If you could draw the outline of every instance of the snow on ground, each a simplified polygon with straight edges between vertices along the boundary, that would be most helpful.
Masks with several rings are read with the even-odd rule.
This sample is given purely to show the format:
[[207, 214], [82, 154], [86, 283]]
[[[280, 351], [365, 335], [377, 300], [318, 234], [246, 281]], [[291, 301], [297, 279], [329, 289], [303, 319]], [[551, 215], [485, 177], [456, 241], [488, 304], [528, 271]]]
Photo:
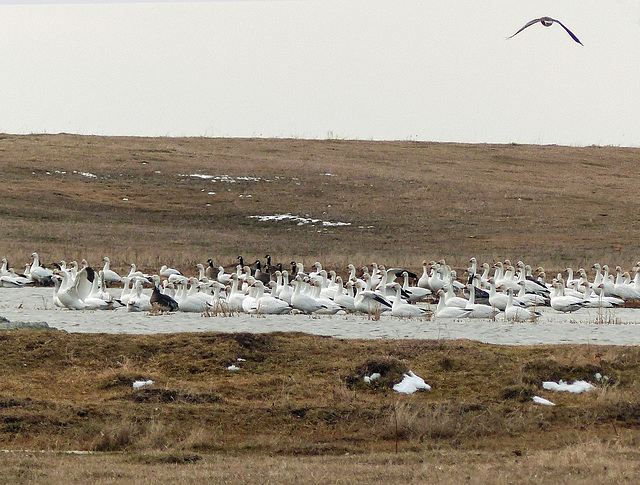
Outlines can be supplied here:
[[[383, 314], [378, 322], [365, 315], [310, 316], [304, 315], [259, 316], [242, 314], [235, 316], [204, 317], [199, 314], [178, 313], [153, 316], [147, 313], [134, 313], [121, 309], [110, 311], [74, 311], [57, 308], [52, 303], [53, 288], [0, 288], [0, 315], [14, 322], [47, 322], [50, 326], [69, 332], [94, 333], [100, 332], [140, 334], [213, 331], [222, 332], [244, 332], [263, 333], [277, 331], [292, 331], [354, 339], [466, 339], [496, 344], [527, 345], [570, 343], [608, 345], [640, 345], [640, 309], [615, 309], [604, 312], [596, 309], [582, 309], [572, 314], [563, 314], [549, 308], [541, 308], [542, 315], [537, 322], [507, 322], [500, 315], [495, 321], [470, 319], [400, 319]], [[121, 290], [111, 289], [112, 294], [117, 297]]]

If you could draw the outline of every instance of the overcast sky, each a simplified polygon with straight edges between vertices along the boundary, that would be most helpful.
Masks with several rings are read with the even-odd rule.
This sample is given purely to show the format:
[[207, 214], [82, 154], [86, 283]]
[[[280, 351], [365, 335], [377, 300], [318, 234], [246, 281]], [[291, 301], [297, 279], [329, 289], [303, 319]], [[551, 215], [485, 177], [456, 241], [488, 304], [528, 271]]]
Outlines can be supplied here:
[[[516, 1], [422, 0], [333, 0], [154, 2], [60, 2], [34, 1], [0, 1], [0, 133], [71, 133], [112, 135], [336, 138], [587, 145], [640, 146], [640, 0]], [[548, 15], [562, 21], [585, 45], [576, 44], [560, 26], [535, 25], [506, 40], [529, 20]]]

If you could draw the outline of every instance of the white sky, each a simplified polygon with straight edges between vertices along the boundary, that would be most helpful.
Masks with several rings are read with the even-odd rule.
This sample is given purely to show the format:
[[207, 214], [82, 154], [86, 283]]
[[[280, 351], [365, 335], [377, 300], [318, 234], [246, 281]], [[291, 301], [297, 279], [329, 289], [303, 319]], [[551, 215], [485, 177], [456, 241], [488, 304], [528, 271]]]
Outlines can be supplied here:
[[[161, 136], [242, 136], [412, 140], [583, 145], [640, 146], [640, 0], [534, 1], [336, 0], [153, 2], [0, 2], [0, 133], [59, 133]], [[559, 25], [530, 27], [513, 38], [505, 40], [529, 20], [542, 16], [558, 18], [578, 36], [585, 46], [575, 43]]]

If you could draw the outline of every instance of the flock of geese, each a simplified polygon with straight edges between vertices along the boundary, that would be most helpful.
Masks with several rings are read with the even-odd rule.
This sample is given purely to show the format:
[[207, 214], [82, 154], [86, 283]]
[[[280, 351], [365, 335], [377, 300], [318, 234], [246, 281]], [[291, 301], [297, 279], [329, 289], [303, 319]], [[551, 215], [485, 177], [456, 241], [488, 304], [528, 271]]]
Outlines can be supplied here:
[[[633, 278], [618, 265], [612, 273], [607, 265], [594, 264], [595, 275], [591, 281], [583, 267], [576, 272], [569, 268], [548, 282], [543, 267], [536, 268], [534, 278], [531, 266], [518, 261], [514, 266], [509, 260], [480, 264], [472, 257], [463, 282], [459, 281], [455, 271], [444, 261], [423, 261], [421, 276], [403, 268], [385, 268], [374, 263], [359, 270], [349, 263], [344, 279], [333, 270], [326, 271], [320, 262], [314, 263], [312, 271], [307, 273], [302, 263], [293, 261], [289, 272], [280, 263], [272, 267], [269, 255], [265, 265], [259, 260], [248, 266], [240, 256], [234, 272], [229, 272], [209, 259], [206, 264], [198, 264], [198, 277], [187, 277], [178, 270], [163, 265], [157, 274], [150, 275], [137, 270], [134, 263], [125, 277], [111, 270], [109, 257], [104, 257], [104, 266], [96, 272], [84, 259], [81, 266], [74, 262], [68, 265], [62, 260], [53, 270], [41, 266], [38, 254], [34, 252], [23, 274], [17, 274], [4, 257], [0, 271], [0, 287], [15, 288], [27, 285], [49, 285], [53, 287], [53, 299], [56, 306], [74, 310], [102, 310], [124, 308], [133, 312], [157, 311], [176, 312], [273, 314], [298, 313], [313, 314], [360, 313], [372, 315], [389, 314], [395, 317], [478, 318], [493, 318], [502, 313], [506, 320], [519, 321], [535, 320], [540, 314], [539, 307], [547, 306], [564, 313], [587, 307], [611, 308], [624, 305], [627, 300], [640, 300], [640, 262], [635, 265]], [[122, 287], [117, 298], [108, 288], [116, 284]]]

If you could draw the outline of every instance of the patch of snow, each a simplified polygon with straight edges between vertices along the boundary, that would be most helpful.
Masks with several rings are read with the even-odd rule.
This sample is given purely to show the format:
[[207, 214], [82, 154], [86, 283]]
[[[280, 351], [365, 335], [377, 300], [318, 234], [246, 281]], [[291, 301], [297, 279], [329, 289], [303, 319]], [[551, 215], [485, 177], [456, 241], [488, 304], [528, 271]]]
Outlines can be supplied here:
[[269, 215], [258, 216], [258, 215], [247, 217], [257, 219], [261, 222], [274, 222], [287, 221], [296, 222], [300, 226], [309, 224], [311, 225], [320, 224], [325, 227], [350, 226], [351, 222], [342, 222], [324, 221], [320, 219], [316, 219], [305, 217], [295, 216], [289, 213], [285, 214]]
[[532, 399], [534, 403], [542, 405], [551, 406], [555, 406], [555, 403], [552, 402], [546, 399], [539, 396], [534, 396]]
[[87, 172], [79, 172], [75, 170], [74, 169], [73, 173], [76, 174], [89, 178], [97, 178], [97, 175]]
[[240, 370], [241, 369], [233, 364], [232, 364], [227, 367], [227, 370], [234, 371]]
[[566, 383], [562, 379], [558, 383], [551, 381], [547, 381], [543, 382], [542, 387], [547, 390], [568, 392], [575, 393], [580, 393], [591, 390], [593, 387], [593, 385], [583, 380], [579, 381], [576, 381], [571, 384]]
[[257, 182], [262, 181], [269, 182], [270, 180], [258, 177], [248, 176], [240, 176], [234, 177], [226, 174], [220, 175], [215, 176], [206, 174], [195, 173], [193, 174], [179, 174], [180, 177], [186, 177], [197, 178], [205, 180], [210, 180], [213, 182], [234, 183], [241, 182]]
[[153, 383], [153, 381], [151, 380], [144, 381], [142, 380], [137, 380], [133, 382], [132, 387], [135, 389], [141, 388], [147, 386], [151, 386]]
[[411, 370], [406, 374], [404, 374], [404, 378], [401, 382], [394, 385], [393, 388], [396, 392], [408, 394], [412, 394], [417, 391], [422, 389], [427, 390], [431, 390], [431, 386], [425, 383], [423, 379], [415, 374]]
[[373, 373], [369, 376], [364, 376], [363, 380], [367, 383], [370, 383], [380, 378], [382, 374], [378, 373]]

